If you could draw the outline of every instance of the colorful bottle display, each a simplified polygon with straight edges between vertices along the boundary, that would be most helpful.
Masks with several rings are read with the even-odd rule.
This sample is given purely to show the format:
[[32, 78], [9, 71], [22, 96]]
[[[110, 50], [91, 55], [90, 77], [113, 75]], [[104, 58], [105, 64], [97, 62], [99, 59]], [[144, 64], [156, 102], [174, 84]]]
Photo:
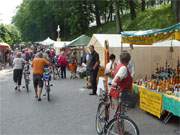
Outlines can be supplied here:
[[176, 95], [174, 96], [180, 97], [180, 61], [178, 57], [177, 65], [175, 69], [174, 69], [169, 65], [167, 61], [166, 62], [164, 67], [159, 67], [157, 63], [156, 73], [155, 71], [155, 73], [151, 75], [151, 79], [149, 80], [147, 80], [147, 76], [145, 76], [145, 78], [138, 81], [138, 85], [143, 85], [143, 86], [155, 91], [160, 92], [171, 94]]

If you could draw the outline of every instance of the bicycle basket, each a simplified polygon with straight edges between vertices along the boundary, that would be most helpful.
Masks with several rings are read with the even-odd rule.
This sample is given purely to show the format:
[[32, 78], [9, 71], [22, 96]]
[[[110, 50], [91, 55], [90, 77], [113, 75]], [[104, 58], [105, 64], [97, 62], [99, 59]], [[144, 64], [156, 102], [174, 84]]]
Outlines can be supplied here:
[[131, 108], [134, 108], [136, 105], [138, 99], [137, 95], [133, 94], [127, 90], [123, 92], [122, 91], [121, 98], [121, 102]]

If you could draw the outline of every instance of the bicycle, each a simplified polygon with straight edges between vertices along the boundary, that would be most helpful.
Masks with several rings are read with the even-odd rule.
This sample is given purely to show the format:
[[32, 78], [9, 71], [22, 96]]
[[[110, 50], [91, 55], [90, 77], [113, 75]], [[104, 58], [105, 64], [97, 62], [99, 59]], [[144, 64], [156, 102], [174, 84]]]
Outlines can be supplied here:
[[109, 118], [109, 114], [110, 102], [110, 98], [106, 91], [104, 91], [101, 89], [100, 99], [98, 100], [100, 100], [97, 111], [96, 116], [96, 130], [98, 134], [99, 135], [105, 134], [106, 132], [106, 128], [108, 124]]
[[43, 76], [43, 78], [45, 86], [47, 96], [47, 100], [50, 101], [50, 87], [54, 85], [50, 84], [51, 77], [50, 73], [49, 68], [44, 68], [45, 73], [44, 71]]
[[139, 135], [139, 130], [137, 126], [134, 121], [129, 118], [126, 114], [127, 109], [129, 100], [127, 103], [126, 99], [122, 98], [122, 97], [126, 97], [122, 94], [122, 95], [119, 101], [118, 105], [112, 120], [109, 120], [109, 111], [111, 104], [111, 99], [107, 92], [103, 92], [102, 96], [101, 96], [99, 105], [98, 106], [96, 117], [96, 130], [98, 134], [99, 135], [105, 134], [106, 135]]
[[23, 76], [24, 74], [25, 87], [28, 93], [29, 91], [30, 75], [29, 66], [29, 65], [30, 64], [26, 64], [24, 65]]
[[53, 77], [54, 80], [60, 79], [60, 70], [58, 65], [53, 65], [52, 69]]

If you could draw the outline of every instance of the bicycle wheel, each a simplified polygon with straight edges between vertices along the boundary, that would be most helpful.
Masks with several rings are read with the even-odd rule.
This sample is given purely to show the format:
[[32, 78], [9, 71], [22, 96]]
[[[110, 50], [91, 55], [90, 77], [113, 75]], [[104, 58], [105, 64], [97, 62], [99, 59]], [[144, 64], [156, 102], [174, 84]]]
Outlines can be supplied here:
[[50, 101], [50, 87], [47, 87], [46, 91], [47, 89], [47, 100]]
[[108, 105], [106, 103], [102, 102], [100, 103], [99, 103], [96, 116], [96, 130], [98, 134], [98, 135], [102, 135], [104, 130], [104, 126], [106, 125], [108, 119], [106, 114], [108, 111]]
[[120, 118], [118, 119], [115, 118], [113, 119], [108, 123], [106, 135], [139, 135], [139, 130], [137, 126], [134, 121], [129, 118], [125, 116], [120, 116]]

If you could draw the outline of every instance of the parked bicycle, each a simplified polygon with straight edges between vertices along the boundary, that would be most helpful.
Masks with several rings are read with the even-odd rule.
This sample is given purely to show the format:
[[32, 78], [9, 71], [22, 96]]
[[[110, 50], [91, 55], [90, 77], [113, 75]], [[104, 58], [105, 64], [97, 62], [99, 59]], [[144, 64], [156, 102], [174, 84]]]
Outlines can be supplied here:
[[127, 99], [123, 98], [127, 96], [123, 94], [122, 92], [122, 95], [120, 99], [116, 110], [112, 120], [109, 120], [109, 113], [111, 104], [111, 100], [109, 95], [108, 95], [106, 91], [102, 91], [102, 95], [100, 98], [100, 102], [98, 106], [96, 117], [96, 130], [98, 134], [99, 135], [139, 135], [139, 130], [137, 126], [134, 121], [129, 118], [126, 114], [129, 100], [129, 98], [127, 103]]
[[27, 91], [28, 92], [29, 92], [29, 88], [30, 78], [30, 68], [28, 63], [27, 62], [24, 66], [23, 75], [24, 75], [25, 87]]
[[46, 94], [44, 95], [47, 95], [47, 100], [50, 101], [50, 86], [51, 88], [52, 84], [50, 84], [51, 79], [51, 75], [49, 67], [45, 67], [47, 68], [44, 68], [43, 78], [45, 86]]

